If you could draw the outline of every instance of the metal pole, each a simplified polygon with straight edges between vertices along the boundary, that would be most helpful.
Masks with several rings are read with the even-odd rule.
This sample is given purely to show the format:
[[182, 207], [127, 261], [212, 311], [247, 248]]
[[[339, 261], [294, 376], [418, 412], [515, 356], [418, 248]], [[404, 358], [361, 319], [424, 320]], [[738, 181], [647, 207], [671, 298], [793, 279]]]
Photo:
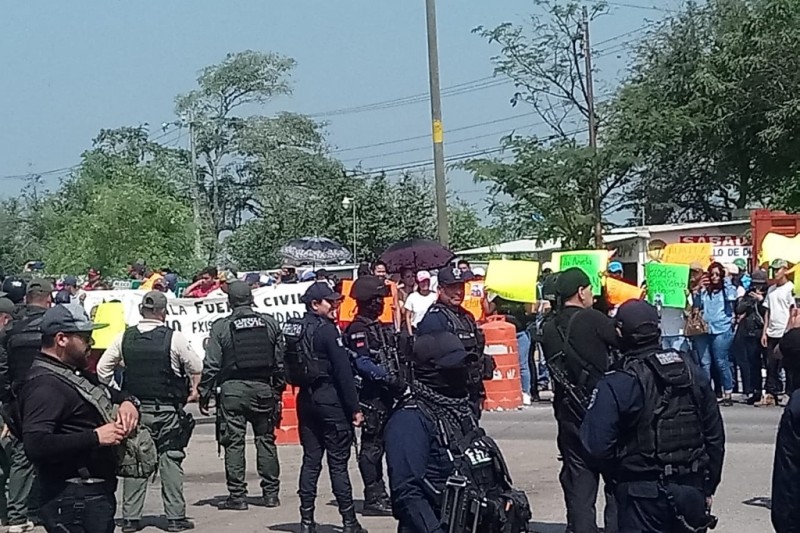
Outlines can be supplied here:
[[[597, 143], [597, 132], [593, 88], [592, 63], [588, 10], [585, 5], [582, 10], [583, 26], [583, 33], [585, 64], [586, 88], [588, 118], [589, 128], [589, 145], [593, 151], [593, 156], [596, 155]], [[594, 180], [593, 203], [595, 222], [594, 234], [596, 248], [601, 248], [603, 244], [602, 209], [600, 203], [600, 186], [596, 168], [595, 167], [597, 158], [593, 157], [592, 170]]]
[[443, 129], [441, 111], [441, 103], [436, 18], [435, 0], [426, 0], [426, 13], [427, 29], [429, 76], [432, 124], [432, 131], [434, 166], [437, 227], [439, 240], [442, 245], [448, 246], [449, 236], [447, 210], [446, 187], [443, 142]]
[[354, 198], [353, 203], [353, 263], [357, 265], [357, 254], [356, 250], [357, 242], [357, 220], [356, 203]]
[[203, 255], [202, 250], [200, 214], [200, 203], [199, 201], [200, 193], [197, 174], [196, 149], [194, 122], [194, 114], [190, 111], [188, 116], [189, 120], [188, 123], [190, 143], [191, 161], [192, 194], [193, 198], [193, 217], [195, 228], [195, 258], [200, 261]]

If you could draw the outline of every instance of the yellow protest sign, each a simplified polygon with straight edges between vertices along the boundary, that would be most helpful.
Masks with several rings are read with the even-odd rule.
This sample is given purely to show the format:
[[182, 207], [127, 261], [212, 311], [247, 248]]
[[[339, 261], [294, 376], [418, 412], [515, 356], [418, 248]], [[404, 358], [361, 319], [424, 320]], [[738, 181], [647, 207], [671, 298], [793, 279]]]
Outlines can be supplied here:
[[539, 263], [533, 261], [493, 260], [489, 262], [484, 284], [486, 289], [509, 301], [532, 303], [536, 301], [537, 286], [539, 271]]
[[664, 250], [661, 262], [669, 264], [690, 265], [693, 263], [699, 263], [706, 270], [712, 261], [713, 252], [712, 243], [675, 243], [666, 245]]
[[126, 330], [125, 315], [125, 308], [123, 303], [118, 301], [101, 303], [97, 307], [93, 322], [97, 324], [107, 324], [107, 327], [96, 330], [91, 334], [94, 342], [93, 349], [106, 350], [115, 338]]
[[764, 238], [761, 244], [759, 259], [760, 264], [766, 262], [770, 263], [776, 259], [783, 259], [791, 263], [800, 263], [800, 235], [793, 237], [788, 237], [773, 233], [768, 233]]

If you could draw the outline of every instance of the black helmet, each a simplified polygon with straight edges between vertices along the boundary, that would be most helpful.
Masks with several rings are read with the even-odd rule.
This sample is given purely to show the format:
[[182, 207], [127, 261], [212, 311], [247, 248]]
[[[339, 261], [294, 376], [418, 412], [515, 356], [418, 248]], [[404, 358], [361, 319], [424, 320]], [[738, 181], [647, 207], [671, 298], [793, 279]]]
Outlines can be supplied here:
[[364, 275], [355, 280], [351, 288], [350, 296], [357, 301], [364, 302], [379, 298], [383, 298], [389, 294], [384, 280], [372, 275]]

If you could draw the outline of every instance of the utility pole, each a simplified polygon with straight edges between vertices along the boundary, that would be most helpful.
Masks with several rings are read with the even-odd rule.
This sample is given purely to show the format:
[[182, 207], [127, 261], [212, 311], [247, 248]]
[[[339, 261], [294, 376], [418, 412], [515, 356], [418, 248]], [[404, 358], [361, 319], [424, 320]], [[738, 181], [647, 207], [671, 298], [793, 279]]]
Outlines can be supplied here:
[[429, 77], [432, 124], [432, 133], [434, 164], [435, 190], [438, 238], [441, 244], [446, 247], [449, 241], [449, 231], [448, 224], [443, 139], [443, 127], [442, 122], [437, 33], [435, 0], [426, 0], [426, 11]]
[[195, 228], [195, 258], [199, 260], [203, 258], [203, 252], [201, 234], [200, 199], [200, 190], [198, 181], [196, 156], [196, 149], [194, 113], [189, 110], [188, 119], [188, 123], [191, 158], [191, 171], [193, 206], [193, 217]]
[[587, 108], [589, 131], [589, 145], [593, 153], [591, 171], [594, 179], [593, 202], [593, 213], [595, 220], [594, 236], [596, 248], [601, 248], [603, 243], [602, 210], [600, 196], [600, 185], [596, 170], [597, 132], [593, 87], [591, 46], [589, 24], [588, 10], [585, 5], [582, 9], [582, 24], [585, 67]]

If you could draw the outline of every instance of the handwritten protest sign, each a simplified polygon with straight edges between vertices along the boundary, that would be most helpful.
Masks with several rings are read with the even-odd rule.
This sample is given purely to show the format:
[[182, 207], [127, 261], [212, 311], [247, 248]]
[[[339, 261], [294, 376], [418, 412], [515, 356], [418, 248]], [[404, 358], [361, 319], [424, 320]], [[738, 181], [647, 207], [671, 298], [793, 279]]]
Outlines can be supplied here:
[[[175, 298], [168, 298], [166, 325], [176, 331], [181, 331], [195, 351], [202, 357], [204, 352], [213, 322], [230, 314], [231, 310], [227, 298], [214, 297], [193, 299]], [[312, 283], [283, 284], [253, 290], [255, 310], [272, 316], [281, 325], [291, 318], [302, 316], [305, 311], [305, 305], [299, 299]], [[100, 317], [104, 310], [99, 306], [104, 302], [120, 302], [124, 310], [125, 323], [129, 326], [138, 324], [140, 319], [139, 306], [146, 291], [126, 290], [88, 291], [83, 304], [86, 312]]]
[[662, 262], [666, 264], [689, 265], [696, 262], [700, 264], [706, 270], [712, 261], [713, 247], [712, 243], [677, 243], [675, 244], [668, 244], [665, 248], [662, 258]]
[[687, 305], [686, 294], [690, 267], [686, 265], [682, 265], [658, 263], [649, 263], [644, 266], [647, 283], [647, 300], [655, 305], [660, 301], [662, 307], [683, 308]]
[[563, 271], [569, 268], [577, 267], [584, 271], [590, 279], [592, 286], [593, 294], [597, 295], [601, 294], [602, 286], [602, 280], [601, 275], [607, 270], [608, 256], [608, 251], [604, 250], [585, 250], [581, 251], [560, 252], [560, 266], [559, 271]]
[[530, 261], [494, 260], [489, 262], [485, 283], [485, 289], [493, 292], [506, 300], [518, 302], [531, 303], [536, 301], [536, 293], [539, 271], [539, 262]]
[[617, 306], [629, 300], [636, 300], [641, 299], [643, 290], [635, 285], [630, 284], [624, 281], [609, 277], [610, 278], [606, 278], [606, 293], [608, 301], [611, 304]]

